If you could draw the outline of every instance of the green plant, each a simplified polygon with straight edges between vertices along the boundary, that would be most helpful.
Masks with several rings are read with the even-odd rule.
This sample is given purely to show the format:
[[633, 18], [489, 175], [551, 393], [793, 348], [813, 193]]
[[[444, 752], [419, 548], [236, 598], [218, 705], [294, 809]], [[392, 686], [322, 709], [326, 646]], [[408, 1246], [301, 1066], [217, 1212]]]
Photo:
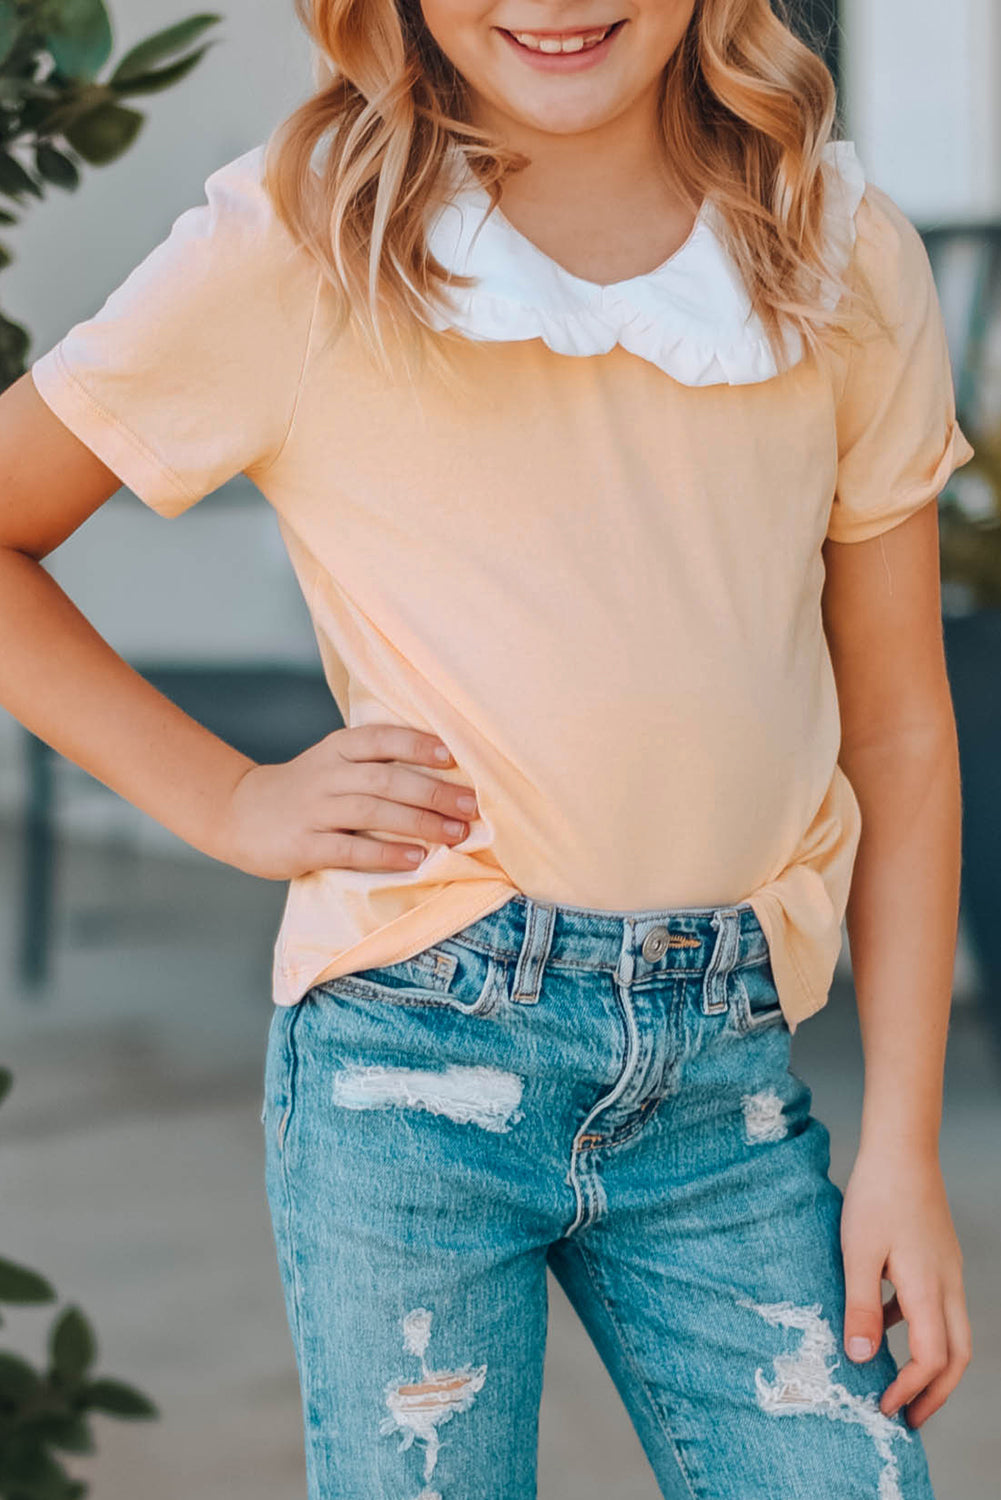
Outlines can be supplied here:
[[955, 603], [965, 608], [1001, 608], [1001, 435], [976, 433], [972, 428], [967, 429], [976, 450], [975, 458], [954, 476], [940, 500], [941, 571], [944, 591], [949, 590]]
[[[121, 1418], [150, 1418], [159, 1415], [155, 1406], [143, 1393], [119, 1380], [92, 1374], [97, 1352], [96, 1338], [87, 1317], [75, 1306], [67, 1305], [56, 1318], [49, 1329], [47, 1367], [41, 1372], [19, 1354], [0, 1348], [0, 1500], [79, 1500], [88, 1493], [89, 1485], [68, 1475], [57, 1453], [87, 1454], [95, 1448], [88, 1418], [94, 1411]], [[42, 1304], [56, 1301], [56, 1293], [48, 1281], [36, 1272], [0, 1257], [0, 1302], [11, 1304]], [[13, 1080], [9, 1070], [0, 1067], [0, 1103], [9, 1091]]]
[[[104, 0], [0, 0], [0, 196], [20, 205], [26, 195], [44, 198], [46, 185], [73, 191], [80, 183], [80, 163], [101, 167], [117, 159], [132, 145], [144, 122], [144, 115], [122, 101], [164, 91], [186, 77], [213, 43], [183, 53], [206, 29], [222, 20], [218, 14], [200, 13], [156, 33], [126, 52], [105, 81], [96, 77], [113, 53], [112, 26]], [[24, 374], [30, 342], [29, 332], [0, 313], [0, 391]], [[16, 216], [0, 206], [0, 224], [17, 224]], [[0, 243], [0, 269], [11, 262], [11, 252]]]

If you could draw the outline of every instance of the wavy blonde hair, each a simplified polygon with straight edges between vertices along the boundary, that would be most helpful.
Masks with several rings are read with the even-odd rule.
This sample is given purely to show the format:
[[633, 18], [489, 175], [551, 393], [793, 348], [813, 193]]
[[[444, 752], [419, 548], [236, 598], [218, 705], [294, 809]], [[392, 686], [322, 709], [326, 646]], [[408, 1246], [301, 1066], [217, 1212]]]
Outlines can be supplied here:
[[[315, 94], [278, 125], [267, 143], [264, 181], [276, 213], [295, 240], [310, 249], [337, 294], [340, 324], [351, 321], [381, 365], [392, 366], [386, 332], [413, 334], [424, 350], [446, 284], [469, 285], [472, 278], [451, 276], [426, 247], [425, 216], [448, 197], [448, 155], [457, 149], [498, 205], [504, 179], [529, 161], [471, 123], [466, 82], [424, 26], [419, 0], [294, 0], [296, 14], [313, 42]], [[697, 0], [691, 22], [663, 74], [661, 117], [664, 141], [680, 189], [693, 210], [709, 198], [780, 367], [785, 366], [784, 331], [792, 325], [815, 352], [827, 330], [844, 330], [858, 294], [832, 259], [824, 231], [825, 185], [822, 156], [836, 121], [836, 92], [830, 71], [765, 0]], [[327, 148], [320, 170], [313, 165], [318, 146]]]

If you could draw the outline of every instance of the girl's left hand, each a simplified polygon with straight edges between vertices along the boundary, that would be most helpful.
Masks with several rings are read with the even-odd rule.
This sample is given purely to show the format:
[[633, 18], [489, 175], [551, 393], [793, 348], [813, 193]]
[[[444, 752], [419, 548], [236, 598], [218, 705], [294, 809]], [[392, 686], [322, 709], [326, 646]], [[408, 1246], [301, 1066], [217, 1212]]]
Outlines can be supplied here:
[[[942, 1405], [957, 1385], [971, 1358], [971, 1335], [962, 1276], [962, 1254], [954, 1228], [937, 1155], [883, 1152], [870, 1148], [859, 1153], [845, 1193], [841, 1229], [846, 1281], [845, 1352], [855, 1361], [870, 1359], [879, 1347], [884, 1328], [907, 1320], [910, 1358], [881, 1397], [880, 1410], [891, 1416], [903, 1406], [908, 1424], [915, 1429]], [[894, 1285], [894, 1296], [883, 1306], [880, 1282], [884, 1276]]]

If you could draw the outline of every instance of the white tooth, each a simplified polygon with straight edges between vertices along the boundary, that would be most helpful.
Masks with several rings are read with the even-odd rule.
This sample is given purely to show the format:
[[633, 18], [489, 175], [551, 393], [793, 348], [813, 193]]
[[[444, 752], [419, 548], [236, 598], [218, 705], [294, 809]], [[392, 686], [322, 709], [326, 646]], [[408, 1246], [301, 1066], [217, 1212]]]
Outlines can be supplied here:
[[556, 38], [541, 38], [529, 33], [511, 33], [520, 44], [530, 49], [553, 55], [560, 53], [572, 53], [597, 44], [606, 37], [610, 28], [605, 28], [601, 30], [562, 39]]

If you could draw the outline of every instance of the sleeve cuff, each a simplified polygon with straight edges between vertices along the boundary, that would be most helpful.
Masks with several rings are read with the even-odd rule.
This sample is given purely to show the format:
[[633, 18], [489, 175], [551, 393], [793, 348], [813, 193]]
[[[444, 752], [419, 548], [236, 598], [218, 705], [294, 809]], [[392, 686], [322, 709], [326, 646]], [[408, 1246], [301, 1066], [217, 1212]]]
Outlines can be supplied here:
[[53, 412], [142, 502], [162, 516], [170, 518], [181, 514], [200, 498], [190, 494], [176, 474], [158, 459], [145, 443], [97, 400], [71, 371], [65, 361], [61, 347], [57, 344], [31, 364], [30, 373], [36, 390]]
[[830, 540], [847, 543], [867, 540], [895, 527], [941, 494], [953, 472], [971, 459], [975, 452], [955, 419], [950, 428], [945, 449], [932, 475], [925, 480], [902, 491], [876, 514], [843, 509], [836, 500], [825, 537]]

